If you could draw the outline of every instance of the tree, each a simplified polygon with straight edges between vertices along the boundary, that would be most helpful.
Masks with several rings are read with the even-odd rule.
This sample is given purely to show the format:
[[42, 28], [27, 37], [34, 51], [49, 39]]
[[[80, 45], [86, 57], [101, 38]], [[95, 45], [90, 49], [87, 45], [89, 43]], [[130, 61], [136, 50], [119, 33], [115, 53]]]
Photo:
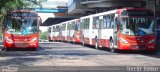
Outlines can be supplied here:
[[27, 6], [25, 7], [32, 8], [42, 8], [42, 4], [40, 3], [48, 1], [46, 0], [26, 0], [25, 3]]
[[47, 32], [40, 32], [40, 37], [38, 38], [45, 40], [47, 40]]
[[41, 8], [42, 7], [41, 3], [46, 1], [48, 0], [1, 0], [0, 3], [1, 4], [0, 7], [0, 16], [5, 15], [6, 11], [11, 10], [25, 8], [25, 9], [30, 8], [38, 8], [36, 7]]

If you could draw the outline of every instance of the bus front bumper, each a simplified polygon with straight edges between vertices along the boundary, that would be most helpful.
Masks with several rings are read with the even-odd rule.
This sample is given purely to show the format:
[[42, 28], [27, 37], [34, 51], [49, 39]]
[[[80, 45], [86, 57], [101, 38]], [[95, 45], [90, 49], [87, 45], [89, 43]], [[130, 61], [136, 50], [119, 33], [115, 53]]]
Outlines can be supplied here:
[[38, 48], [38, 42], [33, 42], [35, 43], [4, 43], [4, 47], [9, 48]]
[[122, 50], [141, 50], [154, 51], [156, 50], [156, 44], [145, 44], [141, 45], [135, 44], [120, 44], [119, 48], [117, 49]]

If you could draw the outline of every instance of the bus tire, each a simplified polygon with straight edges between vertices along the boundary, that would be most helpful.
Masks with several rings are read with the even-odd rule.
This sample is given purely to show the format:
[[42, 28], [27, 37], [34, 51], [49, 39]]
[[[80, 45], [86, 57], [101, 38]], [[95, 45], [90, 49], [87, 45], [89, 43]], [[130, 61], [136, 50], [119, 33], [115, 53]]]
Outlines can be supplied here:
[[110, 39], [110, 52], [115, 53], [118, 51], [114, 48], [114, 44], [113, 39]]

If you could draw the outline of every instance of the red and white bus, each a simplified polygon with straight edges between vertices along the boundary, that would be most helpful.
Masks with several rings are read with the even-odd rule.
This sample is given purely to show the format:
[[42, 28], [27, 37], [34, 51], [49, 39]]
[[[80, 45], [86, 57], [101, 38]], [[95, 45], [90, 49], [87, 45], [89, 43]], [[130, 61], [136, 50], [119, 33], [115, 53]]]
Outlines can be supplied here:
[[11, 11], [7, 13], [8, 14], [4, 17], [3, 28], [3, 35], [4, 35], [3, 37], [4, 41], [3, 45], [8, 49], [15, 48], [24, 48], [37, 49], [38, 47], [39, 31], [39, 25], [41, 21], [40, 17], [38, 16], [37, 12], [32, 11], [28, 10], [14, 10], [16, 11]]
[[54, 25], [48, 27], [48, 39], [50, 40], [61, 41], [72, 42], [76, 43], [80, 43], [80, 20], [78, 19], [73, 19], [75, 20], [71, 20], [63, 22], [58, 24], [54, 24]]
[[61, 40], [60, 37], [61, 33], [60, 35], [61, 31], [60, 33], [61, 24], [54, 24], [56, 25], [52, 25], [53, 30], [52, 33], [52, 40], [55, 41], [60, 41]]
[[66, 42], [67, 40], [67, 23], [66, 22], [62, 22], [61, 25], [61, 39], [60, 37], [61, 41]]
[[[147, 9], [141, 8], [124, 8], [122, 9], [118, 9], [100, 13], [95, 14], [87, 16], [81, 17], [81, 18], [68, 21], [60, 23], [60, 24], [53, 25], [53, 27], [57, 26], [61, 26], [60, 30], [58, 30], [58, 32], [60, 31], [62, 33], [58, 33], [58, 34], [62, 36], [57, 40], [64, 40], [70, 42], [81, 42], [83, 45], [86, 44], [95, 46], [96, 49], [103, 47], [110, 48], [111, 53], [112, 52], [114, 52], [117, 50], [145, 50], [153, 52], [156, 51], [156, 31], [154, 15], [152, 11]], [[54, 32], [53, 35], [56, 35]], [[55, 31], [57, 32], [56, 30], [52, 30]]]
[[60, 33], [61, 29], [60, 31], [61, 28], [61, 25], [59, 24], [54, 24], [56, 25], [49, 26], [48, 29], [48, 40], [51, 41], [60, 41], [61, 40], [60, 37], [61, 39], [60, 35], [61, 37]]
[[83, 17], [80, 18], [81, 22], [81, 40], [82, 44], [87, 44], [94, 45], [96, 49], [97, 48], [102, 47], [111, 48], [109, 49], [113, 52], [117, 50], [140, 50], [155, 51], [156, 49], [156, 36], [155, 29], [156, 31], [154, 20], [154, 15], [152, 11], [147, 9], [139, 8], [124, 8], [122, 9], [118, 9], [101, 13], [91, 15]]
[[52, 37], [53, 33], [52, 35], [53, 31], [52, 33], [53, 29], [52, 26], [49, 26], [47, 32], [47, 34], [49, 42], [50, 42], [52, 41]]
[[66, 22], [67, 24], [67, 38], [68, 42], [71, 42], [80, 43], [80, 20], [78, 19], [73, 19], [75, 20], [71, 20]]

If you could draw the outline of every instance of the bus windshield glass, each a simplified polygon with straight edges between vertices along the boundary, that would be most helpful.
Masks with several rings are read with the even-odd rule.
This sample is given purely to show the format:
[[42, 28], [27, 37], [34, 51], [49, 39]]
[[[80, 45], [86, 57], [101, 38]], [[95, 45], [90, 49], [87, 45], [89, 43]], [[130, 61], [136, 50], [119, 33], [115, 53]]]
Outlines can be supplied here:
[[15, 34], [24, 35], [33, 34], [38, 32], [38, 28], [37, 25], [38, 27], [37, 22], [37, 18], [33, 18], [29, 17], [31, 18], [27, 17], [22, 17], [24, 18], [20, 17], [11, 17], [13, 18], [9, 18], [7, 22], [6, 29], [7, 32], [11, 34]]
[[150, 35], [155, 33], [155, 26], [154, 19], [153, 18], [143, 17], [122, 17], [121, 20], [120, 24], [121, 23], [120, 27], [121, 25], [120, 30], [121, 28], [121, 33], [127, 35], [141, 36]]

